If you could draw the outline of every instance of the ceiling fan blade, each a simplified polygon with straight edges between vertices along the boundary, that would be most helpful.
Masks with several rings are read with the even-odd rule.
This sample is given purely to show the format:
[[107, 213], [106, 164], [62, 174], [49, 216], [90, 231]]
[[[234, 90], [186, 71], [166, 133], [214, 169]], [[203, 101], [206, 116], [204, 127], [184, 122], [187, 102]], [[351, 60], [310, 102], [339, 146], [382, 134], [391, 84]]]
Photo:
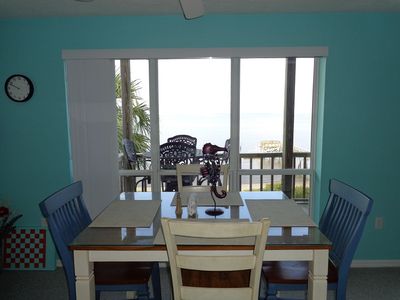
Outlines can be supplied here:
[[204, 5], [202, 0], [179, 0], [185, 17], [187, 19], [191, 19], [203, 16], [204, 14]]

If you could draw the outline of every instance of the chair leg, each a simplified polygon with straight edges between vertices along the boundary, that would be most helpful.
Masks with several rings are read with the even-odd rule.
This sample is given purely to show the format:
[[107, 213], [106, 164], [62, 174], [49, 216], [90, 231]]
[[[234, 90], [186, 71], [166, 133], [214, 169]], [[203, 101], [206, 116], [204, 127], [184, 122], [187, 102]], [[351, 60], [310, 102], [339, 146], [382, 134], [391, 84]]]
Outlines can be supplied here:
[[278, 291], [274, 289], [272, 289], [268, 286], [268, 282], [267, 284], [266, 289], [266, 296], [265, 300], [274, 300], [278, 299], [277, 296]]
[[335, 291], [335, 297], [336, 295], [335, 299], [338, 300], [345, 300], [346, 298], [346, 288], [340, 288], [338, 287]]
[[151, 277], [152, 281], [153, 289], [153, 295], [155, 300], [161, 300], [161, 289], [160, 276], [159, 263], [155, 262], [157, 263], [154, 263]]

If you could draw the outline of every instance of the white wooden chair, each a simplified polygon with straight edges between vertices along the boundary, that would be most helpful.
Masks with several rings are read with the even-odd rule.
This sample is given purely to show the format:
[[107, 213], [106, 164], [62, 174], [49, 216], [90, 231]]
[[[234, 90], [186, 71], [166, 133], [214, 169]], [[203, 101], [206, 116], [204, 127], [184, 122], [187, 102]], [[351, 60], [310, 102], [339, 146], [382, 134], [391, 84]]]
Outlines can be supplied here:
[[[224, 221], [220, 222], [179, 220], [162, 218], [162, 227], [167, 248], [172, 280], [174, 297], [175, 300], [188, 299], [219, 299], [242, 299], [256, 300], [259, 296], [259, 288], [262, 263], [268, 231], [270, 224], [270, 219], [263, 219], [258, 222], [236, 221]], [[182, 237], [198, 239], [215, 239], [217, 243], [222, 239], [227, 238], [253, 238], [254, 245], [253, 251], [226, 254], [213, 255], [211, 249], [208, 253], [192, 251], [186, 253], [177, 250], [177, 246], [176, 237]], [[209, 276], [213, 273], [224, 273], [224, 276], [231, 272], [244, 272], [249, 269], [248, 275], [247, 286], [214, 287], [198, 286], [190, 286], [185, 283], [185, 273], [183, 271], [204, 272]]]
[[[178, 189], [179, 192], [206, 192], [210, 190], [209, 186], [205, 185], [198, 186], [194, 185], [189, 186], [183, 185], [183, 181], [182, 177], [190, 175], [194, 176], [201, 175], [200, 168], [204, 165], [198, 164], [181, 164], [176, 166], [177, 179]], [[220, 172], [222, 181], [221, 182], [221, 189], [227, 192], [229, 177], [229, 165], [226, 164], [221, 166]]]

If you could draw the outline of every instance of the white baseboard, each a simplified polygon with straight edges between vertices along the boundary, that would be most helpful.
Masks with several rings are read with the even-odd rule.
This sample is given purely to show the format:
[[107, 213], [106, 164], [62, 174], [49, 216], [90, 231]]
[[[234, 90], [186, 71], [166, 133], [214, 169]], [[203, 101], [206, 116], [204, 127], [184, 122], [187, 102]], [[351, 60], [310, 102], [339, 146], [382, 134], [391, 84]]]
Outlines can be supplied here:
[[62, 261], [59, 259], [57, 259], [56, 262], [56, 267], [63, 267]]
[[351, 266], [353, 268], [372, 268], [391, 267], [400, 267], [400, 260], [353, 260]]

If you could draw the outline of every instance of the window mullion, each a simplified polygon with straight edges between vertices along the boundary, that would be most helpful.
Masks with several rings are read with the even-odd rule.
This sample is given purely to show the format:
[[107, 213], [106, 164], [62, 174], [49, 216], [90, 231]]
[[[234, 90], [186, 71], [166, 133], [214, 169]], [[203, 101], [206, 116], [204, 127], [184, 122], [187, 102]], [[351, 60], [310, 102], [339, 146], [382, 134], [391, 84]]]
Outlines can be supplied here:
[[150, 109], [151, 131], [150, 135], [151, 141], [151, 152], [152, 174], [152, 182], [151, 180], [152, 191], [157, 192], [161, 191], [160, 176], [160, 171], [159, 148], [160, 144], [159, 133], [159, 104], [158, 81], [158, 59], [149, 59], [149, 77]]
[[[296, 65], [296, 57], [288, 57], [286, 61], [286, 75], [285, 98], [284, 112], [283, 141], [283, 146], [282, 148], [283, 154], [282, 169], [289, 169], [293, 168], [293, 149], [294, 127], [295, 89]], [[293, 176], [288, 175], [282, 177], [282, 191], [291, 198], [292, 196], [293, 180]]]
[[240, 140], [239, 136], [240, 126], [240, 58], [232, 58], [231, 61], [231, 119], [231, 137], [230, 160], [229, 158], [230, 166], [230, 183], [229, 187], [230, 191], [239, 191], [240, 189], [238, 170], [240, 169], [240, 155], [239, 151]]

